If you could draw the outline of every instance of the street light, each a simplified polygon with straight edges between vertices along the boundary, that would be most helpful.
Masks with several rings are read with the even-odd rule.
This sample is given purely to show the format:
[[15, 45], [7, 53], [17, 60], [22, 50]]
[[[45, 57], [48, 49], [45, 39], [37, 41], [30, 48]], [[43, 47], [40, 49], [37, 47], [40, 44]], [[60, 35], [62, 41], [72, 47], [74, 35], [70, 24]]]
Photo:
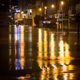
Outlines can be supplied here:
[[41, 12], [42, 10], [42, 8], [37, 9]]
[[61, 1], [61, 5], [63, 6], [64, 5], [64, 1]]
[[63, 9], [64, 1], [61, 1], [60, 4], [60, 9], [62, 13], [62, 33], [63, 31]]
[[62, 6], [64, 5], [64, 1], [61, 1], [60, 4], [60, 8], [62, 11]]
[[39, 8], [38, 9], [39, 15], [42, 15], [42, 11], [43, 11], [41, 7]]
[[44, 9], [47, 10], [47, 6], [45, 6]]
[[47, 6], [45, 6], [44, 8], [45, 20], [46, 18], [47, 10]]
[[53, 4], [52, 3], [51, 8], [55, 8], [55, 5]]

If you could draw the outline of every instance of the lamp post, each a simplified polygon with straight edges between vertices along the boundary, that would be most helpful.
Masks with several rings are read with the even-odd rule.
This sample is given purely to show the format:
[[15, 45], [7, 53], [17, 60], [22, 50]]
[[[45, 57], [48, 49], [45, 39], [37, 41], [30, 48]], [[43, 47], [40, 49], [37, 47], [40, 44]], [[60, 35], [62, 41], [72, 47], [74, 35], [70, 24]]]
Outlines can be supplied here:
[[62, 13], [61, 15], [62, 17], [62, 33], [63, 31], [63, 9], [64, 1], [61, 1], [60, 4], [60, 9]]
[[47, 6], [44, 7], [45, 11], [45, 15], [46, 14]]
[[60, 3], [62, 7], [64, 5], [64, 1], [62, 1]]
[[42, 15], [42, 12], [43, 10], [41, 6], [39, 9], [38, 7], [39, 15]]
[[44, 9], [45, 18], [46, 20], [47, 10], [47, 6], [45, 6]]
[[54, 10], [55, 6], [54, 3], [53, 5], [52, 3], [51, 8], [53, 8]]
[[53, 4], [52, 3], [51, 7], [55, 12], [55, 5]]
[[42, 22], [42, 18], [43, 14], [42, 15], [43, 10], [41, 6], [40, 8], [38, 8], [39, 13], [40, 17], [39, 26], [43, 26]]

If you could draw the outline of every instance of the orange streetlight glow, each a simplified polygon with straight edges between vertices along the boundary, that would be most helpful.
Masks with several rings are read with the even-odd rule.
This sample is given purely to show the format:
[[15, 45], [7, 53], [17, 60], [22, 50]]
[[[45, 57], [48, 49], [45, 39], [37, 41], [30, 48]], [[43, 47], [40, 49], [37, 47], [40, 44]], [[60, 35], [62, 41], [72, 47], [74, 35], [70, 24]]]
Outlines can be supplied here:
[[64, 5], [64, 1], [61, 1], [61, 5]]
[[41, 12], [42, 10], [42, 8], [37, 9]]
[[55, 8], [55, 5], [53, 4], [52, 3], [51, 8]]
[[45, 6], [44, 8], [46, 11], [47, 7], [47, 6]]

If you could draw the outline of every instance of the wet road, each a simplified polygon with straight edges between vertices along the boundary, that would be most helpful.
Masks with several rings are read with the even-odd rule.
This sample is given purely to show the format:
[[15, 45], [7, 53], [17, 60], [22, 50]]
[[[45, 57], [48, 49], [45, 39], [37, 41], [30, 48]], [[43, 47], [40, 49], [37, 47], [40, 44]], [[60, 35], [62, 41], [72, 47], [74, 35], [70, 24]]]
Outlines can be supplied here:
[[80, 78], [79, 76], [80, 72], [80, 61], [79, 63], [80, 51], [79, 46], [76, 44], [79, 44], [76, 32], [70, 32], [68, 33], [64, 32], [62, 33], [61, 31], [59, 32], [54, 31], [47, 28], [32, 28], [31, 26], [17, 25], [19, 26], [13, 25], [15, 26], [10, 26], [4, 30], [2, 29], [0, 29], [1, 31], [0, 47], [1, 51], [0, 64], [1, 62], [0, 68], [1, 72], [0, 73], [2, 75], [0, 78], [3, 80], [3, 79], [12, 80], [12, 79], [14, 80], [18, 79], [16, 80], [79, 80]]

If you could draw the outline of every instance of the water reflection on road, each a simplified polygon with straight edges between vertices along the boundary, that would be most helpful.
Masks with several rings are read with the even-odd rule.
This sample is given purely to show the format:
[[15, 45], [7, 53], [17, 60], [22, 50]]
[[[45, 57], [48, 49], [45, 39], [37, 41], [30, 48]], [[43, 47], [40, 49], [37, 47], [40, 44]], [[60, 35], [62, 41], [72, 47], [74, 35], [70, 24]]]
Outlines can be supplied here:
[[[39, 29], [38, 32], [38, 57], [48, 59], [55, 59], [56, 58], [60, 59], [64, 58], [62, 59], [66, 58], [64, 59], [69, 58], [70, 60], [70, 56], [69, 45], [67, 42], [63, 41], [63, 35], [59, 35], [59, 38], [58, 35], [57, 37], [55, 33], [41, 29]], [[57, 40], [57, 38], [58, 38], [58, 39]]]
[[[36, 74], [40, 76], [36, 77], [37, 76], [32, 77], [31, 74], [25, 76], [21, 76], [16, 79], [22, 80], [26, 80], [26, 78], [28, 78], [27, 80], [29, 79], [30, 80], [60, 80], [58, 79], [63, 80], [77, 80], [75, 79], [76, 77], [76, 73], [71, 71], [76, 70], [76, 66], [72, 64], [71, 65], [71, 61], [73, 58], [71, 56], [70, 46], [68, 39], [65, 40], [64, 37], [65, 36], [61, 33], [57, 33], [48, 29], [42, 28], [33, 28], [29, 26], [25, 26], [21, 25], [17, 26], [15, 25], [12, 30], [12, 27], [8, 28], [10, 29], [9, 33], [10, 31], [9, 38], [9, 60], [10, 70], [21, 70], [32, 69], [36, 69], [35, 67], [37, 63], [38, 67], [42, 70], [40, 74]], [[34, 47], [35, 45], [35, 49]], [[35, 55], [37, 56], [34, 56]]]

